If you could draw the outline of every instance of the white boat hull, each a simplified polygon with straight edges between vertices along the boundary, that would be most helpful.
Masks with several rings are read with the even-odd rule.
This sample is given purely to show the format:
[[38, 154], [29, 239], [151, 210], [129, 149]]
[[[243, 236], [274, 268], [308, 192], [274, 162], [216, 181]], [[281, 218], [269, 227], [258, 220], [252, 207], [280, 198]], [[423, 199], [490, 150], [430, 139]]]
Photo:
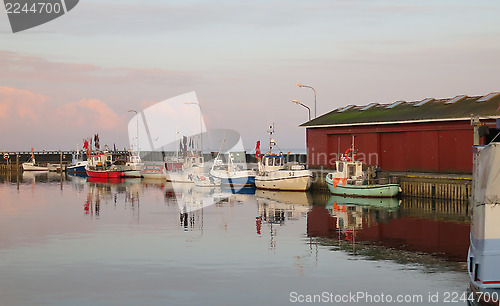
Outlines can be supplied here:
[[49, 171], [48, 167], [38, 166], [32, 163], [23, 163], [22, 165], [23, 171]]
[[129, 171], [124, 171], [124, 177], [136, 178], [140, 178], [142, 177], [141, 172], [142, 171], [136, 170], [127, 170]]
[[277, 190], [300, 191], [305, 191], [309, 189], [311, 185], [312, 181], [312, 173], [308, 170], [300, 170], [296, 171], [286, 170], [278, 170], [276, 171], [271, 171], [255, 177], [255, 183], [256, 187], [260, 189]]

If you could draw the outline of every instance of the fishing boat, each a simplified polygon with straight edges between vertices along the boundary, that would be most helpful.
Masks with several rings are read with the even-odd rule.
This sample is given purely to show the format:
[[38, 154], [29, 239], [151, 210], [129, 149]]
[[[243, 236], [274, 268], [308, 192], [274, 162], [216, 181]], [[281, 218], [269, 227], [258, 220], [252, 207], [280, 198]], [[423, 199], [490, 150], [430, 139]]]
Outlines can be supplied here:
[[224, 163], [222, 159], [221, 151], [224, 144], [228, 145], [227, 144], [226, 139], [224, 139], [210, 171], [210, 175], [220, 180], [222, 185], [241, 186], [251, 186], [255, 185], [255, 181], [256, 171], [252, 169], [244, 169], [241, 165], [237, 165], [234, 163], [234, 159], [230, 151], [227, 155], [227, 163]]
[[500, 293], [500, 267], [498, 263], [500, 260], [500, 227], [498, 221], [500, 217], [500, 143], [495, 142], [484, 146], [473, 146], [473, 169], [471, 203], [472, 211], [470, 241], [467, 260], [471, 291], [478, 297], [484, 298], [483, 302], [487, 302], [486, 297], [492, 303], [487, 305], [498, 305]]
[[114, 162], [114, 166], [115, 164], [119, 170], [124, 172], [124, 177], [133, 178], [138, 178], [142, 177], [141, 171], [144, 165], [139, 155], [137, 154], [132, 154], [128, 153], [125, 160], [118, 160]]
[[260, 141], [257, 142], [256, 152], [256, 156], [258, 156], [258, 171], [255, 177], [255, 184], [257, 188], [262, 189], [277, 190], [300, 191], [304, 191], [310, 188], [312, 181], [312, 173], [303, 165], [296, 162], [291, 163], [287, 162], [287, 156], [281, 152], [277, 153], [272, 153], [273, 146], [277, 146], [275, 141], [272, 137], [274, 130], [274, 123], [268, 131], [270, 136], [269, 147], [269, 151], [263, 156], [261, 156], [260, 149]]
[[179, 161], [182, 161], [180, 168], [178, 166], [172, 167], [173, 160], [166, 160], [166, 169], [172, 169], [167, 171], [167, 181], [175, 182], [179, 182], [194, 183], [194, 180], [197, 175], [202, 175], [204, 172], [204, 157], [192, 153], [191, 155], [179, 160], [174, 161], [175, 164], [179, 165]]
[[34, 154], [34, 150], [32, 147], [31, 152], [31, 154], [30, 159], [26, 162], [22, 163], [23, 172], [24, 171], [49, 171], [48, 167], [37, 164], [35, 158]]
[[176, 152], [175, 156], [164, 157], [165, 166], [167, 173], [167, 181], [185, 183], [194, 183], [195, 177], [204, 173], [204, 157], [201, 150], [198, 150], [194, 140], [185, 136], [183, 136], [179, 141], [179, 148]]
[[88, 163], [86, 167], [86, 172], [89, 177], [106, 178], [119, 178], [124, 176], [124, 172], [120, 170], [117, 166], [113, 164], [113, 157], [111, 153], [107, 151], [103, 151], [98, 153], [94, 155], [90, 155], [88, 159]]
[[158, 164], [160, 165], [154, 164], [147, 164], [142, 167], [141, 172], [140, 172], [142, 177], [146, 179], [156, 179], [165, 180], [167, 175], [167, 173], [163, 164]]
[[83, 158], [84, 153], [83, 150], [81, 151], [77, 148], [76, 152], [72, 154], [72, 164], [66, 167], [68, 173], [71, 173], [86, 174], [86, 172], [85, 168], [88, 163], [88, 161]]
[[363, 163], [356, 159], [356, 155], [354, 147], [354, 138], [353, 136], [352, 148], [349, 148], [336, 163], [336, 171], [327, 174], [325, 181], [331, 193], [335, 195], [354, 197], [393, 197], [397, 195], [399, 191], [399, 184], [369, 184], [365, 173], [363, 170]]

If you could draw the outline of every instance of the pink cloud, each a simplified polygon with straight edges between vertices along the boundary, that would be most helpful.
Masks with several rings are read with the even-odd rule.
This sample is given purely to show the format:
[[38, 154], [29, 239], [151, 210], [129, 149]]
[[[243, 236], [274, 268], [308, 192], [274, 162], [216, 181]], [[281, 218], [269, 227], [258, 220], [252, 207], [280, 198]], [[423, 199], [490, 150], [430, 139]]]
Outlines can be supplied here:
[[91, 112], [88, 117], [88, 121], [92, 121], [99, 126], [105, 129], [114, 129], [119, 126], [122, 120], [106, 103], [96, 99], [83, 99], [75, 104], [82, 109], [87, 110]]
[[63, 125], [64, 129], [83, 128], [89, 128], [93, 131], [107, 130], [112, 131], [117, 131], [125, 127], [125, 120], [121, 117], [105, 102], [98, 99], [93, 99], [85, 98], [75, 102], [66, 103], [62, 105], [58, 105], [48, 97], [42, 94], [32, 92], [27, 90], [3, 86], [0, 86], [0, 117], [2, 120], [1, 125], [5, 127], [22, 122], [18, 127], [15, 133], [26, 133], [27, 130], [36, 127], [36, 132], [40, 133], [55, 134]]
[[8, 118], [13, 118], [30, 121], [31, 122], [38, 122], [40, 118], [39, 114], [43, 113], [44, 107], [49, 98], [41, 94], [31, 92], [26, 90], [3, 86], [0, 86], [0, 117], [5, 119]]

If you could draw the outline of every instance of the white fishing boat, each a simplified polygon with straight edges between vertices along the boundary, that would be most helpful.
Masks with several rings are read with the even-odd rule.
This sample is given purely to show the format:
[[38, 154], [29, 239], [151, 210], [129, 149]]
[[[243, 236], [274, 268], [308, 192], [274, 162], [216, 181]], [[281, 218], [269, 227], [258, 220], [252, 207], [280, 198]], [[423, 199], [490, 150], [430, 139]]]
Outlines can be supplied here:
[[267, 132], [270, 134], [269, 151], [263, 156], [260, 155], [260, 142], [257, 142], [256, 155], [258, 155], [258, 171], [255, 177], [255, 186], [260, 189], [279, 190], [300, 191], [304, 191], [310, 188], [312, 181], [312, 173], [307, 169], [305, 165], [299, 164], [295, 162], [291, 163], [287, 163], [287, 156], [282, 153], [272, 153], [273, 146], [277, 146], [275, 140], [271, 138], [274, 131], [274, 123]]
[[231, 152], [228, 151], [227, 156], [227, 161], [225, 164], [222, 159], [223, 158], [221, 153], [223, 145], [226, 144], [227, 145], [226, 139], [224, 139], [210, 171], [210, 175], [220, 180], [222, 185], [241, 186], [251, 186], [255, 185], [255, 181], [256, 171], [252, 169], [246, 169], [241, 165], [237, 165], [234, 161], [234, 159]]
[[26, 162], [22, 163], [23, 172], [24, 171], [49, 171], [48, 167], [37, 164], [35, 158], [34, 154], [34, 150], [32, 147], [31, 152], [31, 154], [30, 159]]
[[331, 193], [337, 195], [355, 197], [395, 197], [399, 192], [399, 184], [368, 184], [368, 180], [364, 171], [362, 162], [357, 160], [354, 147], [354, 136], [353, 138], [352, 148], [348, 149], [344, 155], [340, 159], [336, 161], [336, 171], [327, 174], [325, 181]]
[[468, 272], [472, 291], [484, 298], [489, 298], [498, 305], [500, 290], [500, 252], [500, 207], [500, 143], [491, 143], [486, 146], [474, 146], [473, 162], [472, 199], [472, 216], [470, 240], [470, 247], [468, 253]]
[[124, 177], [133, 178], [138, 178], [142, 177], [141, 171], [144, 165], [139, 155], [131, 154], [127, 154], [126, 159], [127, 160], [120, 160], [115, 162], [114, 164], [116, 165], [118, 169], [124, 173]]
[[195, 177], [204, 173], [204, 158], [192, 153], [191, 155], [186, 157], [186, 158], [175, 160], [175, 162], [178, 166], [180, 163], [180, 168], [177, 166], [171, 168], [172, 160], [166, 160], [166, 168], [169, 169], [166, 177], [167, 181], [176, 182], [194, 183]]

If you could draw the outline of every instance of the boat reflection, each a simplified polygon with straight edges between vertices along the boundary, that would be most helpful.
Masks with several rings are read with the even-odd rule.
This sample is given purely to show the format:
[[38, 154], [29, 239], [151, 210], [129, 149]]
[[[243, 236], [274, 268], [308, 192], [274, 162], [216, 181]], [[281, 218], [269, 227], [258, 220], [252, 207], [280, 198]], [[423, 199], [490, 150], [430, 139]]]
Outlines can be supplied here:
[[257, 189], [255, 193], [255, 197], [258, 205], [258, 215], [256, 218], [256, 231], [258, 235], [262, 235], [262, 229], [263, 225], [268, 226], [270, 235], [270, 242], [269, 249], [274, 250], [276, 247], [277, 225], [282, 226], [288, 221], [294, 221], [306, 216], [309, 211], [312, 204], [312, 198], [309, 192], [276, 191]]
[[203, 231], [203, 219], [204, 209], [214, 205], [216, 207], [220, 207], [224, 205], [224, 203], [236, 203], [236, 194], [234, 194], [229, 190], [222, 190], [220, 186], [212, 187], [200, 187], [191, 183], [173, 182], [167, 182], [166, 189], [166, 196], [169, 202], [177, 204], [179, 211], [179, 222], [184, 231], [189, 231], [198, 230]]
[[[377, 202], [373, 202], [368, 199], [358, 199], [331, 197], [326, 206], [319, 206], [315, 205], [307, 215], [307, 236], [319, 238], [323, 244], [334, 245], [354, 254], [364, 247], [380, 247], [379, 256], [387, 250], [396, 250], [412, 252], [416, 255], [421, 252], [438, 256], [450, 261], [463, 263], [466, 257], [468, 244], [467, 235], [470, 227], [466, 219], [466, 215], [447, 215], [447, 219], [441, 219], [438, 213], [442, 207], [461, 207], [468, 204], [460, 202], [450, 202], [410, 198], [403, 198], [400, 203], [394, 199], [377, 199]], [[357, 201], [367, 201], [358, 205]], [[456, 210], [465, 212], [462, 208]], [[375, 253], [371, 254], [376, 257]]]
[[[132, 210], [137, 220], [139, 220], [139, 209], [141, 190], [141, 179], [136, 179], [94, 178], [88, 177], [84, 179], [88, 187], [87, 197], [83, 207], [85, 214], [99, 218], [102, 207], [100, 206], [111, 204], [115, 209], [119, 204], [120, 202], [124, 202], [125, 206], [129, 206]], [[75, 188], [80, 188], [77, 183], [83, 178], [78, 178], [73, 186], [78, 186]], [[124, 200], [119, 200], [120, 195], [124, 196]]]

